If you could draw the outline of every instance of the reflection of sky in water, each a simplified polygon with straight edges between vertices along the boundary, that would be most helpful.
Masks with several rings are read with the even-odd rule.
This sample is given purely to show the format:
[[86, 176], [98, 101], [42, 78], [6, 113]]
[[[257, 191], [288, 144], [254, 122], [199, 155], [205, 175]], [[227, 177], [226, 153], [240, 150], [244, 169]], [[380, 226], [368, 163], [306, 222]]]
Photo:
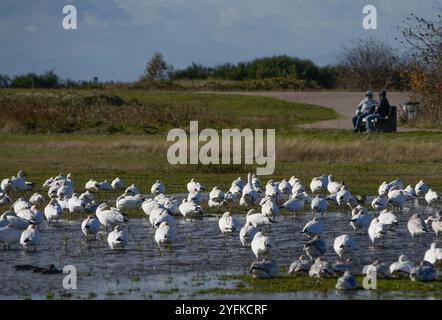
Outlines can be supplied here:
[[[81, 221], [64, 221], [56, 225], [42, 227], [43, 243], [36, 254], [27, 254], [19, 248], [7, 251], [0, 251], [0, 268], [2, 272], [0, 280], [0, 298], [28, 297], [45, 299], [48, 292], [54, 292], [57, 298], [62, 290], [63, 275], [43, 275], [25, 271], [15, 271], [13, 265], [26, 264], [45, 266], [53, 262], [59, 269], [68, 264], [76, 266], [79, 276], [77, 290], [71, 291], [74, 297], [87, 298], [89, 293], [95, 293], [98, 298], [126, 299], [161, 298], [185, 298], [197, 290], [215, 287], [230, 287], [232, 283], [219, 281], [216, 274], [246, 273], [254, 258], [250, 248], [242, 247], [237, 232], [233, 235], [222, 235], [219, 230], [216, 218], [207, 218], [201, 221], [187, 222], [176, 218], [177, 239], [172, 248], [159, 251], [154, 240], [154, 231], [147, 220], [133, 219], [124, 227], [129, 235], [129, 244], [125, 252], [112, 252], [104, 239], [88, 243], [84, 242], [80, 227]], [[413, 207], [398, 215], [400, 224], [397, 230], [389, 233], [385, 248], [372, 247], [368, 235], [354, 234], [349, 222], [349, 213], [326, 214], [324, 220], [326, 227], [323, 237], [328, 247], [326, 258], [333, 262], [337, 257], [332, 248], [334, 237], [346, 233], [354, 235], [358, 248], [355, 257], [361, 266], [380, 258], [387, 262], [394, 262], [400, 254], [406, 254], [415, 262], [421, 261], [426, 250], [434, 240], [441, 246], [442, 240], [436, 240], [434, 233], [424, 236], [422, 241], [412, 241], [406, 226], [407, 221], [410, 214], [424, 209]], [[288, 270], [290, 263], [302, 253], [304, 236], [299, 233], [311, 215], [301, 216], [279, 218], [279, 222], [264, 231], [272, 237], [274, 244], [272, 256], [284, 270]], [[237, 298], [270, 299], [304, 299], [380, 298], [378, 294], [361, 290], [356, 293], [336, 295], [336, 291], [332, 290], [327, 293], [281, 293], [244, 295]], [[382, 294], [382, 298], [395, 298], [397, 293]], [[246, 216], [238, 216], [239, 221], [243, 222]], [[425, 216], [431, 213], [431, 210], [425, 210]], [[207, 295], [200, 298], [214, 298]], [[117, 295], [107, 295], [108, 291]], [[117, 292], [125, 292], [119, 296]]]

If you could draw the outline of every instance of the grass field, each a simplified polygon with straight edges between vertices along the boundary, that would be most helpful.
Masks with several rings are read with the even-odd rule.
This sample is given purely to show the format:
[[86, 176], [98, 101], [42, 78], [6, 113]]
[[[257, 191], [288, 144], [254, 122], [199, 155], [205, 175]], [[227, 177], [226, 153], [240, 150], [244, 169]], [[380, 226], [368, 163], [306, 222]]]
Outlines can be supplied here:
[[[335, 113], [325, 108], [286, 102], [270, 98], [247, 96], [186, 93], [172, 93], [133, 91], [52, 91], [2, 90], [0, 94], [0, 108], [6, 109], [8, 100], [10, 108], [31, 107], [34, 100], [42, 110], [48, 110], [67, 99], [101, 95], [106, 97], [117, 96], [125, 102], [121, 106], [103, 104], [94, 98], [91, 107], [125, 113], [121, 120], [117, 116], [107, 119], [118, 122], [102, 123], [96, 127], [79, 127], [70, 133], [58, 133], [49, 131], [50, 123], [38, 122], [45, 114], [36, 117], [37, 125], [30, 126], [35, 129], [22, 134], [19, 124], [11, 125], [2, 117], [3, 129], [0, 135], [0, 178], [12, 176], [22, 169], [28, 173], [28, 179], [35, 182], [40, 186], [45, 179], [58, 174], [71, 172], [80, 187], [91, 178], [98, 180], [113, 180], [117, 175], [129, 183], [134, 183], [144, 192], [148, 192], [153, 182], [160, 178], [165, 182], [168, 192], [185, 192], [185, 184], [193, 177], [204, 183], [209, 190], [216, 185], [226, 190], [237, 176], [244, 177], [254, 166], [236, 165], [186, 165], [172, 166], [167, 162], [166, 151], [170, 144], [166, 140], [166, 129], [176, 126], [188, 127], [188, 120], [200, 120], [200, 127], [229, 128], [261, 127], [276, 128], [277, 135], [276, 152], [277, 163], [275, 173], [271, 178], [280, 179], [296, 176], [308, 186], [312, 177], [327, 173], [348, 184], [354, 193], [374, 195], [380, 183], [399, 177], [411, 185], [423, 179], [437, 190], [442, 190], [442, 133], [432, 132], [422, 132], [364, 135], [341, 130], [300, 129], [297, 125], [336, 117]], [[194, 112], [189, 113], [183, 118], [165, 118], [160, 126], [152, 122], [159, 115], [151, 115], [152, 112], [174, 114], [181, 112], [183, 108], [194, 108]], [[134, 102], [146, 113], [146, 118], [137, 119], [140, 115], [127, 114]], [[107, 133], [107, 126], [123, 126], [123, 131], [111, 134]], [[148, 134], [141, 129], [147, 126], [154, 129]], [[27, 103], [14, 104], [14, 97]], [[86, 100], [80, 100], [80, 109], [85, 107]], [[17, 109], [16, 115], [23, 114], [23, 110]], [[264, 183], [271, 177], [261, 177]], [[79, 111], [72, 107], [68, 112]], [[110, 198], [117, 195], [109, 192]]]

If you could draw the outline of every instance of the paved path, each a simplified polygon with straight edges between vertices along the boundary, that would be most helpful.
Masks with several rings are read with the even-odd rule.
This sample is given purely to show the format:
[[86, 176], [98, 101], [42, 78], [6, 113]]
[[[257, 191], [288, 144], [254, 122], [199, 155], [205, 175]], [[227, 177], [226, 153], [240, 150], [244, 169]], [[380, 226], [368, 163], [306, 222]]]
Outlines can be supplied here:
[[[337, 129], [352, 129], [352, 124], [351, 120], [354, 116], [356, 107], [364, 97], [364, 92], [340, 92], [334, 91], [336, 92], [241, 92], [238, 94], [265, 96], [272, 97], [293, 102], [299, 102], [321, 106], [330, 108], [336, 111], [339, 116], [338, 119], [315, 122], [315, 123], [303, 125], [303, 127], [308, 128]], [[396, 105], [399, 109], [408, 99], [406, 92], [391, 92], [387, 94], [391, 105]]]

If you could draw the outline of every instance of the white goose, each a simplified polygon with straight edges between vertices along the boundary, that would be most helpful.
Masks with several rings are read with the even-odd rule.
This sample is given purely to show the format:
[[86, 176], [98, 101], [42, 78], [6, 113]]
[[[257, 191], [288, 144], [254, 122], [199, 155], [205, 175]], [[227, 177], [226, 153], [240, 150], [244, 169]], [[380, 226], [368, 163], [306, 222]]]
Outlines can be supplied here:
[[119, 209], [111, 207], [110, 209], [105, 209], [107, 208], [107, 204], [106, 203], [102, 203], [97, 207], [96, 211], [96, 215], [99, 221], [105, 228], [106, 231], [108, 227], [112, 227], [117, 224], [128, 221], [125, 217], [125, 216]]
[[26, 209], [30, 209], [32, 205], [32, 204], [25, 199], [24, 198], [20, 198], [14, 202], [13, 206], [13, 210], [15, 213], [19, 213], [22, 210]]
[[242, 191], [242, 196], [240, 200], [240, 205], [245, 206], [253, 206], [256, 204], [258, 197], [257, 191], [254, 188], [252, 184], [252, 175], [250, 172], [248, 175], [248, 181], [246, 185], [244, 187]]
[[163, 208], [163, 205], [153, 198], [147, 198], [142, 204], [142, 206], [141, 206], [144, 213], [149, 216], [154, 209]]
[[292, 194], [292, 187], [290, 183], [286, 180], [284, 179], [279, 183], [278, 187], [280, 195], [281, 194], [288, 196]]
[[401, 190], [402, 189], [404, 188], [404, 183], [401, 179], [397, 178], [396, 179], [392, 181], [389, 183], [390, 187], [396, 187]]
[[235, 232], [238, 226], [238, 222], [237, 221], [232, 215], [230, 212], [225, 212], [221, 218], [219, 219], [218, 224], [219, 228], [223, 234], [226, 233], [230, 233]]
[[312, 200], [311, 205], [311, 209], [316, 213], [320, 213], [323, 215], [325, 211], [326, 211], [328, 207], [328, 203], [326, 199], [321, 195], [315, 195], [317, 196], [313, 199]]
[[156, 195], [160, 194], [164, 194], [166, 189], [164, 183], [160, 180], [156, 180], [156, 181], [151, 187], [151, 194]]
[[189, 192], [187, 199], [188, 202], [193, 202], [199, 205], [201, 204], [202, 200], [202, 192], [197, 190], [198, 189], [195, 189], [191, 191], [193, 192]]
[[377, 197], [376, 197], [372, 200], [371, 205], [375, 210], [380, 211], [386, 209], [388, 204], [387, 196], [385, 195], [381, 195]]
[[378, 218], [374, 218], [373, 220], [372, 218], [370, 225], [368, 229], [368, 233], [373, 245], [374, 246], [375, 246], [377, 242], [381, 240], [384, 241], [388, 230], [389, 226], [380, 222]]
[[431, 216], [425, 220], [425, 222], [427, 226], [432, 228], [436, 235], [436, 237], [439, 237], [440, 234], [442, 234], [442, 216], [440, 212], [438, 212], [435, 217]]
[[225, 202], [224, 203], [225, 197], [225, 193], [220, 189], [216, 186], [215, 185], [209, 194], [209, 199], [208, 204], [210, 208], [220, 208]]
[[163, 221], [156, 230], [155, 235], [155, 242], [156, 240], [158, 247], [162, 244], [169, 244], [175, 241], [175, 232], [174, 228], [165, 221]]
[[125, 189], [125, 194], [133, 196], [141, 194], [140, 193], [140, 192], [137, 187], [133, 184], [131, 185]]
[[430, 247], [425, 253], [424, 258], [424, 260], [438, 267], [442, 267], [442, 248], [437, 248], [435, 242], [433, 242]]
[[8, 249], [12, 246], [17, 243], [19, 243], [21, 235], [21, 230], [20, 230], [16, 228], [11, 225], [5, 225], [7, 226], [0, 227], [0, 242], [3, 246], [3, 249]]
[[381, 224], [386, 225], [388, 230], [394, 230], [395, 228], [398, 224], [399, 223], [397, 218], [395, 214], [392, 211], [384, 210], [382, 211], [381, 211], [378, 217], [378, 220]]
[[134, 209], [140, 209], [145, 199], [142, 195], [138, 194], [134, 195], [131, 195], [126, 193], [117, 198], [116, 202], [116, 206], [119, 210]]
[[98, 189], [98, 181], [96, 181], [92, 179], [90, 179], [85, 185], [86, 192], [87, 191], [97, 191]]
[[394, 207], [396, 207], [400, 209], [401, 212], [403, 210], [403, 206], [407, 199], [407, 198], [404, 193], [403, 190], [398, 189], [398, 187], [396, 186], [392, 186], [394, 187], [391, 187], [388, 193], [388, 197], [389, 201], [388, 202]]
[[120, 178], [118, 177], [114, 179], [111, 183], [112, 188], [115, 190], [121, 190], [125, 188], [125, 182]]
[[342, 185], [339, 183], [334, 181], [334, 178], [331, 174], [330, 176], [329, 174], [328, 179], [327, 189], [330, 194], [337, 194], [340, 190]]
[[179, 209], [180, 213], [185, 217], [183, 218], [191, 218], [189, 219], [197, 218], [201, 218], [203, 215], [203, 210], [200, 205], [194, 202], [190, 202], [186, 200], [188, 199], [183, 199], [182, 203], [180, 204]]
[[351, 256], [356, 247], [356, 243], [351, 235], [345, 235], [345, 234], [335, 238], [334, 245], [334, 249], [340, 258], [345, 258], [343, 257]]
[[82, 221], [81, 225], [81, 229], [87, 240], [91, 240], [96, 238], [97, 233], [98, 233], [100, 228], [100, 224], [99, 220], [94, 217], [90, 215], [86, 219]]
[[435, 191], [430, 188], [426, 194], [425, 195], [425, 199], [428, 205], [430, 206], [436, 204], [440, 201], [440, 195]]
[[40, 244], [41, 240], [41, 236], [40, 232], [36, 229], [34, 225], [29, 225], [29, 227], [21, 233], [20, 240], [20, 244], [28, 251], [32, 249], [34, 250], [32, 251], [36, 251], [38, 245]]
[[404, 255], [400, 255], [398, 260], [390, 265], [390, 272], [392, 276], [396, 278], [401, 277], [409, 277], [412, 269], [414, 268], [415, 264], [411, 261], [409, 260], [407, 256]]
[[0, 192], [0, 207], [12, 204], [13, 201], [11, 197], [5, 192]]
[[242, 194], [243, 187], [245, 186], [245, 183], [240, 176], [237, 179], [233, 181], [229, 190], [232, 194], [236, 195], [237, 198], [240, 198]]
[[[34, 223], [33, 221], [29, 220], [26, 219], [16, 215], [15, 212], [11, 211], [7, 211], [1, 215], [0, 218], [0, 227], [4, 227], [8, 225], [17, 229], [21, 230], [25, 230], [29, 225], [29, 224]], [[30, 209], [26, 209], [19, 212], [25, 212], [23, 211], [28, 210]]]
[[355, 231], [361, 230], [365, 233], [369, 227], [372, 218], [370, 214], [365, 210], [359, 210], [359, 212], [354, 216], [352, 218], [350, 222], [351, 225]]
[[189, 193], [190, 193], [195, 190], [201, 192], [205, 190], [204, 186], [201, 183], [197, 182], [193, 177], [189, 183], [187, 183], [187, 189]]
[[246, 217], [246, 222], [250, 222], [250, 223], [253, 227], [258, 228], [258, 229], [267, 225], [269, 225], [273, 222], [267, 217], [266, 217], [260, 213], [257, 213], [256, 210], [252, 209], [248, 211]]
[[44, 214], [38, 209], [36, 205], [34, 205], [29, 209], [21, 210], [17, 215], [17, 216], [33, 223], [38, 226], [43, 222], [44, 218]]
[[269, 254], [272, 246], [272, 242], [270, 238], [266, 236], [261, 232], [257, 232], [254, 237], [251, 243], [251, 247], [253, 252], [257, 259], [261, 257]]
[[106, 180], [100, 182], [98, 182], [97, 187], [100, 190], [105, 191], [109, 191], [113, 189], [112, 186], [112, 184]]
[[70, 199], [69, 197], [68, 204], [68, 209], [71, 214], [74, 213], [80, 213], [84, 212], [85, 207], [86, 203], [80, 199], [76, 193], [74, 193]]
[[33, 205], [42, 205], [44, 204], [46, 200], [45, 200], [44, 196], [38, 193], [34, 193], [29, 199], [29, 202]]
[[44, 214], [46, 218], [49, 223], [53, 221], [53, 220], [58, 221], [63, 213], [63, 210], [61, 206], [58, 201], [59, 200], [54, 199], [53, 198], [45, 208], [44, 210]]
[[325, 188], [323, 181], [321, 177], [314, 177], [311, 182], [310, 184], [310, 188], [313, 194], [314, 193], [321, 193], [325, 191], [326, 190], [326, 186]]
[[416, 194], [419, 196], [425, 195], [428, 192], [429, 188], [428, 184], [427, 184], [422, 180], [421, 180], [416, 184], [415, 188]]
[[343, 184], [337, 194], [336, 200], [337, 200], [339, 206], [341, 206], [348, 203], [350, 199], [352, 196], [351, 192], [349, 191], [347, 186], [344, 185]]
[[390, 184], [389, 184], [385, 181], [379, 186], [378, 190], [378, 194], [381, 196], [386, 196], [388, 193], [391, 187]]
[[424, 220], [421, 216], [420, 214], [416, 213], [411, 215], [408, 221], [407, 226], [413, 240], [415, 236], [421, 236], [426, 233], [428, 232], [427, 226]]
[[313, 237], [317, 235], [321, 235], [323, 232], [325, 228], [324, 225], [321, 220], [316, 217], [315, 217], [307, 223], [302, 230], [301, 233], [308, 235], [309, 237]]
[[292, 196], [292, 198], [283, 203], [282, 208], [283, 208], [287, 211], [293, 213], [303, 210], [305, 205], [305, 197], [303, 193], [297, 193]]
[[14, 191], [15, 189], [13, 182], [8, 178], [4, 179], [3, 179], [0, 184], [0, 190], [5, 193]]
[[240, 240], [243, 246], [247, 246], [250, 245], [250, 244], [258, 230], [254, 227], [250, 221], [246, 221], [245, 225], [242, 227], [239, 234]]
[[119, 226], [117, 224], [114, 229], [114, 231], [110, 232], [107, 239], [109, 245], [112, 250], [120, 250], [124, 249], [127, 244], [127, 235], [125, 231], [121, 230]]
[[279, 208], [274, 197], [272, 197], [266, 196], [261, 202], [261, 211], [262, 215], [263, 215], [270, 218], [271, 220], [275, 221], [276, 216], [279, 215]]

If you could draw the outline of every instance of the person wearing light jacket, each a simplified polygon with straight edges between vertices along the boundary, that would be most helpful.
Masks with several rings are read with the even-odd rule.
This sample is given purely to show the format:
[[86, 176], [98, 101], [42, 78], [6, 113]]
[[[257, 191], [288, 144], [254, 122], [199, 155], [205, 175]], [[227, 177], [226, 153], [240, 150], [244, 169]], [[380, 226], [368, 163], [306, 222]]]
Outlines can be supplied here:
[[374, 113], [378, 104], [373, 98], [373, 92], [369, 91], [365, 94], [365, 99], [361, 101], [356, 110], [355, 115], [352, 120], [354, 128], [355, 133], [359, 131], [359, 127], [362, 120], [369, 115]]

